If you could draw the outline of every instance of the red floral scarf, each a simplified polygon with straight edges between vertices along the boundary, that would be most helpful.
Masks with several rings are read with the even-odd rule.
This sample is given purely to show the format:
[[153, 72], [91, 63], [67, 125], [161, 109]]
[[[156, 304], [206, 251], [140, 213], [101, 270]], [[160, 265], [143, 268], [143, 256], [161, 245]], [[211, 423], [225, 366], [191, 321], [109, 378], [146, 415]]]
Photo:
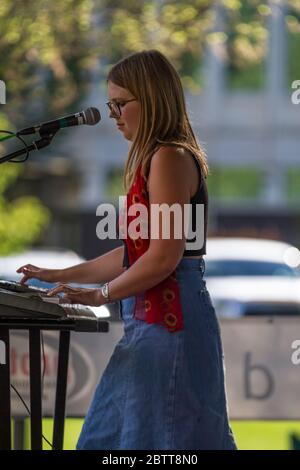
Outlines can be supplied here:
[[[162, 325], [172, 332], [178, 331], [183, 329], [183, 317], [180, 296], [179, 286], [176, 275], [174, 270], [170, 276], [155, 286], [142, 293], [135, 296], [134, 318], [148, 322]], [[141, 223], [137, 225], [140, 234], [141, 230], [140, 225], [144, 224], [148, 234], [148, 228], [150, 225], [150, 209], [149, 198], [146, 186], [146, 182], [141, 174], [139, 166], [133, 183], [126, 197], [126, 209], [127, 226], [125, 233], [124, 215], [121, 211], [119, 218], [119, 228], [121, 228], [122, 238], [124, 238], [125, 246], [130, 266], [149, 249], [150, 241], [150, 236], [146, 238], [139, 237], [135, 239], [130, 238], [127, 229], [132, 221], [138, 217]], [[148, 220], [143, 219], [138, 211], [134, 216], [128, 214], [130, 206], [137, 203], [142, 204], [147, 208], [147, 214]]]

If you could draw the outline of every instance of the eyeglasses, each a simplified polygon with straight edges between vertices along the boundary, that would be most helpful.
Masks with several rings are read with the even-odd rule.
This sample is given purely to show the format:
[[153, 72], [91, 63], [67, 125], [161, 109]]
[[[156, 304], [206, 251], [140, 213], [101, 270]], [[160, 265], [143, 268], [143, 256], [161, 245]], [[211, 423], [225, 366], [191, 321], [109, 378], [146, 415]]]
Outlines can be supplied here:
[[128, 100], [124, 100], [119, 102], [115, 101], [110, 101], [106, 102], [106, 104], [111, 112], [117, 117], [121, 117], [122, 112], [122, 108], [128, 103], [134, 101], [138, 101], [135, 99], [132, 99]]

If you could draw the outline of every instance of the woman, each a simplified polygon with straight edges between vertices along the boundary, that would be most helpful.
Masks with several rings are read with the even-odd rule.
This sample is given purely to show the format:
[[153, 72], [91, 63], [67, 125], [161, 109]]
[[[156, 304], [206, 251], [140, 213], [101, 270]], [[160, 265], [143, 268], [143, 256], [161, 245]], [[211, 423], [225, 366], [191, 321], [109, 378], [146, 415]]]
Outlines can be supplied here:
[[[223, 355], [218, 322], [203, 278], [205, 267], [204, 260], [207, 225], [207, 192], [205, 179], [208, 169], [205, 157], [196, 141], [187, 115], [182, 87], [178, 74], [165, 56], [154, 49], [134, 54], [117, 63], [108, 74], [109, 111], [123, 137], [132, 142], [124, 173], [124, 183], [127, 196], [127, 209], [120, 218], [118, 227], [124, 242], [122, 246], [98, 258], [64, 270], [54, 271], [27, 265], [17, 270], [24, 273], [21, 283], [32, 277], [62, 283], [50, 291], [49, 295], [64, 293], [63, 301], [99, 306], [109, 301], [119, 301], [120, 313], [124, 323], [124, 334], [116, 347], [97, 388], [77, 445], [77, 449], [126, 449], [159, 450], [236, 449], [235, 442], [228, 421], [224, 378]], [[174, 217], [170, 217], [170, 234], [166, 238], [159, 223], [151, 213], [155, 204], [182, 209], [189, 203], [194, 217], [196, 204], [204, 204], [204, 244], [196, 249], [191, 245], [185, 250], [188, 236], [174, 237], [174, 230], [178, 224]], [[125, 233], [124, 215], [130, 223], [136, 219], [128, 211], [134, 203], [141, 204], [148, 210], [147, 215], [141, 218], [140, 225], [150, 234], [148, 238]], [[67, 282], [94, 283], [105, 283], [102, 289], [72, 289]], [[152, 236], [152, 228], [158, 228], [158, 236]], [[183, 217], [178, 225], [184, 226]]]

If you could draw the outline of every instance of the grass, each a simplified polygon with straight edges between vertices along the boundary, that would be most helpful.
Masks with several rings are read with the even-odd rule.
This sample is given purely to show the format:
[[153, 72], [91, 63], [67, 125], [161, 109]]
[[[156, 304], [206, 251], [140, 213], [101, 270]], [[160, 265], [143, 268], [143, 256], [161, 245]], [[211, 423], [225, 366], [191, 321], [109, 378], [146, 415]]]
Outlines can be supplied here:
[[[237, 444], [239, 450], [277, 450], [300, 449], [300, 421], [232, 421], [231, 425]], [[64, 450], [74, 450], [82, 427], [83, 419], [68, 418], [65, 422]], [[49, 418], [43, 418], [43, 435], [52, 443], [52, 438], [53, 420]], [[30, 422], [27, 418], [25, 425], [25, 449], [30, 449]], [[43, 440], [43, 450], [51, 450], [50, 446]]]
[[[72, 418], [67, 418], [65, 421], [64, 444], [64, 450], [75, 450], [77, 441], [82, 427], [83, 421], [82, 419]], [[43, 434], [48, 441], [52, 444], [53, 424], [53, 418], [43, 418]], [[25, 419], [25, 438], [24, 449], [30, 449], [30, 419]], [[51, 450], [51, 448], [47, 442], [43, 438], [43, 450]]]
[[231, 423], [232, 429], [236, 439], [238, 448], [241, 450], [284, 450], [293, 449], [293, 435], [300, 442], [300, 421], [232, 421]]

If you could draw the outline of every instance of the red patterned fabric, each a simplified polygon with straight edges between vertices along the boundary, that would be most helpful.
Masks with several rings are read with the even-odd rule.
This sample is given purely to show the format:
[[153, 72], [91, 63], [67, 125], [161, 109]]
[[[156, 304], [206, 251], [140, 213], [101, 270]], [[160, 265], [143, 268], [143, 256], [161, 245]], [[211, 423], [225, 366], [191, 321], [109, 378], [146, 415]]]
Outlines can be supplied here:
[[[172, 332], [178, 331], [183, 329], [183, 317], [180, 296], [179, 285], [174, 271], [170, 276], [155, 286], [142, 293], [135, 296], [136, 300], [135, 304], [134, 313], [135, 318], [150, 323], [154, 323], [162, 325]], [[119, 222], [119, 228], [125, 243], [125, 247], [130, 265], [146, 252], [150, 243], [150, 236], [143, 238], [140, 233], [143, 227], [148, 235], [148, 228], [150, 233], [150, 211], [149, 198], [145, 181], [140, 172], [140, 166], [139, 166], [133, 183], [126, 197], [126, 202], [125, 213], [120, 213]], [[137, 212], [133, 215], [129, 215], [129, 209], [134, 204], [143, 204], [147, 209], [147, 219], [141, 217], [141, 213]], [[141, 224], [138, 223], [136, 229], [139, 234], [138, 239], [131, 238], [128, 229], [132, 221], [138, 218]], [[127, 225], [125, 222], [125, 214], [127, 218]]]

